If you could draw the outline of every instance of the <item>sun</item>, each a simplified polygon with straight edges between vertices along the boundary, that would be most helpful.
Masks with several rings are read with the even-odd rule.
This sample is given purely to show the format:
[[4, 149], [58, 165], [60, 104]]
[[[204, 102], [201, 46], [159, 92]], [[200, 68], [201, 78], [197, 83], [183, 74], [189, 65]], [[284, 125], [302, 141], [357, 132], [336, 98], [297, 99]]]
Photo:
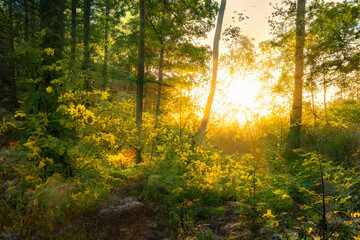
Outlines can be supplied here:
[[[213, 102], [211, 111], [218, 117], [230, 122], [234, 121], [234, 120], [239, 122], [239, 124], [244, 124], [248, 121], [252, 121], [255, 115], [264, 116], [267, 112], [264, 107], [265, 106], [264, 101], [261, 100], [262, 86], [261, 82], [259, 82], [257, 73], [251, 73], [247, 75], [235, 74], [230, 75], [226, 70], [219, 70], [216, 88], [215, 98]], [[197, 114], [199, 117], [203, 117], [203, 110], [205, 107], [210, 90], [208, 86], [201, 86], [203, 87], [192, 89], [190, 94], [201, 110]]]
[[230, 103], [236, 104], [244, 108], [253, 109], [259, 107], [259, 103], [256, 100], [256, 98], [259, 94], [261, 89], [261, 85], [256, 79], [253, 73], [244, 77], [238, 75], [235, 79], [234, 78], [230, 84], [228, 93], [226, 97], [227, 101], [232, 102]]
[[[259, 96], [261, 96], [262, 88], [262, 84], [258, 81], [258, 77], [256, 73], [251, 73], [247, 75], [242, 75], [238, 74], [230, 75], [225, 72], [220, 72], [219, 79], [227, 79], [227, 83], [221, 80], [220, 83], [224, 89], [223, 96], [218, 96], [226, 103], [232, 105], [232, 109], [237, 113], [232, 115], [240, 124], [244, 124], [247, 121], [251, 121], [254, 115], [264, 115], [267, 113], [264, 109], [264, 102], [260, 100]], [[221, 112], [223, 111], [219, 105], [214, 105], [214, 111]]]

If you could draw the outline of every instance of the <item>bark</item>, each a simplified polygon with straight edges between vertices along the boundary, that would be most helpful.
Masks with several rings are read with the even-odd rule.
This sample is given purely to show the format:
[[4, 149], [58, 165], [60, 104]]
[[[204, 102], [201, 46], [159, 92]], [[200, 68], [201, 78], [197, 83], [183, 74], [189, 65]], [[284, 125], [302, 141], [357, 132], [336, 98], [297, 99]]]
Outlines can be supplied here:
[[[142, 132], [141, 130], [142, 126], [142, 122], [143, 100], [143, 91], [144, 77], [144, 73], [145, 43], [145, 0], [140, 0], [140, 30], [139, 45], [139, 49], [138, 76], [137, 84], [136, 107], [136, 123], [138, 128], [139, 140], [139, 146], [140, 144], [141, 140]], [[137, 153], [136, 162], [138, 163], [142, 161], [141, 156], [141, 148], [140, 145], [138, 150], [137, 149]]]
[[29, 15], [29, 21], [30, 27], [29, 25], [30, 31], [30, 36], [32, 40], [33, 38], [33, 37], [35, 33], [36, 32], [39, 25], [39, 21], [38, 16], [35, 12], [34, 10], [35, 6], [34, 8], [35, 3], [31, 0], [30, 0], [28, 6], [30, 8]]
[[12, 58], [13, 57], [12, 55], [14, 51], [14, 28], [13, 9], [13, 1], [9, 0], [8, 4], [9, 12], [9, 37], [10, 55], [11, 59], [10, 60], [10, 64], [9, 68], [10, 76], [11, 96], [11, 100], [10, 98], [12, 110], [18, 106], [17, 98], [16, 81], [15, 67], [15, 64]]
[[296, 41], [295, 64], [295, 73], [294, 77], [295, 81], [295, 87], [293, 95], [293, 101], [291, 114], [290, 119], [290, 128], [287, 141], [287, 151], [293, 150], [301, 147], [301, 134], [302, 112], [303, 74], [304, 70], [304, 56], [305, 34], [305, 4], [306, 0], [298, 0], [297, 5], [296, 31]]
[[77, 19], [77, 0], [72, 0], [71, 3], [71, 54], [70, 59], [71, 69], [73, 69], [76, 57], [76, 41], [77, 33], [76, 35]]
[[163, 78], [163, 64], [164, 52], [164, 48], [165, 47], [161, 46], [159, 62], [159, 66], [158, 81], [158, 89], [156, 105], [156, 111], [155, 116], [156, 114], [155, 128], [157, 128], [159, 123], [160, 113], [161, 97]]
[[211, 109], [213, 101], [215, 95], [218, 66], [219, 48], [219, 44], [221, 36], [221, 32], [223, 19], [226, 5], [226, 0], [221, 0], [221, 2], [217, 23], [213, 46], [213, 71], [211, 85], [210, 93], [208, 97], [207, 102], [205, 109], [203, 118], [201, 124], [201, 125], [197, 134], [197, 144], [201, 144], [206, 132], [206, 128], [209, 120], [210, 118]]
[[326, 78], [324, 74], [323, 79], [323, 88], [324, 92], [323, 97], [323, 102], [325, 117], [326, 123], [327, 121], [327, 102], [326, 98], [327, 94], [327, 87]]
[[24, 0], [24, 40], [27, 42], [29, 42], [29, 16], [28, 1], [26, 0]]
[[[159, 60], [158, 79], [158, 89], [156, 102], [155, 119], [155, 124], [154, 129], [157, 129], [159, 124], [160, 118], [160, 114], [161, 96], [162, 91], [163, 75], [163, 67], [164, 51], [164, 47], [162, 43], [161, 44], [160, 55]], [[152, 145], [151, 157], [155, 156], [154, 155], [154, 150], [156, 143], [156, 139], [154, 139]]]
[[315, 107], [315, 96], [314, 89], [312, 86], [311, 91], [311, 105], [313, 113], [314, 125], [317, 126], [316, 112]]
[[108, 58], [108, 39], [109, 21], [109, 13], [110, 15], [109, 1], [107, 0], [105, 4], [105, 37], [104, 56], [103, 75], [103, 89], [105, 89], [107, 85], [108, 81], [107, 76]]
[[[84, 61], [83, 70], [85, 70], [85, 71], [89, 68], [90, 62], [90, 51], [89, 47], [90, 27], [90, 11], [91, 5], [90, 0], [84, 0]], [[91, 88], [90, 78], [89, 77], [87, 73], [85, 74], [84, 89], [89, 91]]]

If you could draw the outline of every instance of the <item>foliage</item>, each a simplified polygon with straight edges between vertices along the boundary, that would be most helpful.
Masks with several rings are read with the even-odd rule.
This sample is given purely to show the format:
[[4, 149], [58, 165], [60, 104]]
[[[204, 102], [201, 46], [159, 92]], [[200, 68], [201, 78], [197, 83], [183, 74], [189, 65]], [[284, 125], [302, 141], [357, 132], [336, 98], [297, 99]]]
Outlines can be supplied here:
[[[6, 0], [0, 2], [0, 72], [1, 114], [0, 133], [0, 239], [13, 239], [56, 238], [57, 234], [69, 239], [92, 239], [102, 237], [96, 235], [98, 220], [94, 220], [101, 209], [101, 203], [111, 194], [135, 195], [146, 204], [145, 214], [156, 215], [163, 228], [169, 231], [174, 239], [229, 239], [236, 237], [243, 239], [273, 239], [272, 235], [280, 235], [290, 239], [358, 239], [360, 231], [358, 224], [360, 180], [359, 171], [360, 150], [358, 85], [359, 41], [359, 5], [357, 1], [327, 2], [316, 0], [307, 4], [307, 31], [302, 146], [288, 156], [284, 155], [285, 137], [288, 132], [288, 108], [292, 89], [296, 5], [292, 0], [276, 6], [270, 24], [274, 38], [260, 44], [258, 52], [252, 38], [242, 35], [242, 29], [235, 26], [227, 29], [223, 36], [229, 51], [221, 57], [222, 68], [230, 74], [258, 71], [265, 86], [263, 94], [273, 101], [266, 102], [267, 115], [256, 115], [242, 123], [234, 119], [226, 122], [220, 113], [214, 113], [203, 145], [196, 144], [195, 134], [198, 130], [202, 108], [199, 87], [209, 82], [211, 50], [207, 47], [194, 44], [197, 38], [205, 36], [212, 27], [218, 7], [216, 1], [204, 0], [146, 1], [146, 36], [145, 59], [146, 67], [143, 121], [141, 132], [135, 124], [135, 89], [139, 17], [137, 1], [93, 1], [91, 5], [88, 48], [84, 43], [83, 1], [78, 1], [74, 16], [69, 1], [54, 2], [44, 7], [45, 1], [28, 1]], [[85, 68], [82, 64], [87, 47], [89, 52], [89, 64]], [[75, 17], [75, 37], [67, 22]], [[143, 162], [135, 164], [136, 153], [140, 149]], [[314, 100], [321, 91], [325, 95], [323, 102]], [[159, 117], [154, 113], [158, 103], [161, 98]], [[334, 93], [335, 97], [326, 99], [326, 91]], [[94, 222], [86, 226], [84, 218]], [[164, 82], [159, 82], [162, 70]], [[239, 21], [246, 19], [240, 14]], [[161, 51], [164, 55], [160, 65]]]

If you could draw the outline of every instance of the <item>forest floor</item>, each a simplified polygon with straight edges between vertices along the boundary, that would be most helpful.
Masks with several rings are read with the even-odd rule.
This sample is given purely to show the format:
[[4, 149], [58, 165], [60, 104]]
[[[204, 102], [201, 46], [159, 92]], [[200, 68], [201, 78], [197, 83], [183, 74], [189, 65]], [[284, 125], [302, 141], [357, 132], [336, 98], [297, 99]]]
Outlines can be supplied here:
[[[178, 233], [174, 233], [172, 224], [168, 217], [166, 202], [166, 198], [169, 194], [161, 186], [157, 187], [157, 199], [144, 198], [139, 190], [143, 187], [143, 183], [138, 180], [133, 180], [123, 185], [112, 195], [108, 196], [106, 200], [100, 202], [97, 209], [74, 219], [68, 219], [68, 221], [59, 224], [53, 228], [52, 235], [52, 239], [106, 239], [110, 240], [114, 239], [129, 240], [159, 240], [182, 239], [192, 240], [198, 238], [185, 238]], [[244, 216], [234, 211], [235, 202], [228, 201], [225, 205], [220, 207], [210, 206], [204, 210], [209, 213], [197, 220], [193, 231], [200, 231], [205, 237], [204, 231], [208, 231], [209, 235], [205, 239], [268, 239], [282, 239], [280, 235], [270, 233], [264, 228], [258, 225], [254, 230], [254, 223], [249, 222]], [[34, 239], [40, 239], [49, 233], [39, 233], [31, 238]], [[212, 214], [216, 208], [223, 212], [222, 214]]]
[[[52, 238], [57, 239], [85, 239], [106, 239], [110, 240], [114, 239], [129, 240], [146, 240], [173, 239], [171, 231], [159, 222], [159, 213], [155, 213], [152, 209], [158, 207], [156, 202], [143, 199], [143, 198], [135, 189], [141, 188], [141, 182], [134, 181], [122, 186], [112, 195], [108, 196], [106, 200], [100, 202], [97, 208], [79, 217], [70, 218], [65, 222], [60, 222], [53, 227]], [[38, 233], [31, 238], [33, 239], [41, 239], [49, 233]]]

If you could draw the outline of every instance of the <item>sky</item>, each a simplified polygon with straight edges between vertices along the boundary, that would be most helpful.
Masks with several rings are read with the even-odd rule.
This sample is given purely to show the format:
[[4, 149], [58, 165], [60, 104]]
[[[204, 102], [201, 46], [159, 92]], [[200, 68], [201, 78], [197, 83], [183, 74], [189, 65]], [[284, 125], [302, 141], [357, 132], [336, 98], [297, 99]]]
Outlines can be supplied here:
[[[273, 5], [278, 4], [282, 1], [280, 0], [227, 0], [225, 11], [224, 20], [222, 30], [223, 31], [231, 25], [236, 25], [240, 27], [245, 35], [254, 38], [256, 43], [259, 43], [271, 37], [268, 34], [270, 30], [269, 26], [267, 21], [273, 10], [273, 6], [270, 6], [270, 1]], [[239, 24], [234, 24], [231, 17], [235, 16], [234, 11], [245, 14], [243, 15], [250, 17]], [[214, 29], [208, 34], [208, 38], [204, 42], [212, 47], [212, 45], [215, 29]], [[220, 1], [218, 0], [218, 1], [220, 5]]]
[[[227, 0], [222, 31], [223, 31], [231, 25], [236, 25], [232, 22], [232, 18], [234, 15], [234, 11], [241, 13], [250, 18], [245, 20], [238, 26], [243, 30], [243, 34], [253, 38], [255, 38], [255, 43], [259, 43], [270, 38], [269, 31], [270, 33], [270, 28], [268, 25], [268, 19], [273, 11], [273, 5], [280, 4], [282, 0]], [[208, 38], [202, 42], [212, 47], [215, 29], [215, 28], [208, 34]], [[342, 0], [325, 0], [328, 2], [338, 2]], [[220, 0], [217, 0], [219, 4], [220, 6]]]
[[225, 11], [223, 30], [230, 26], [235, 24], [232, 22], [232, 18], [234, 15], [234, 11], [236, 11], [244, 14], [244, 16], [248, 16], [250, 18], [245, 20], [240, 26], [243, 30], [244, 34], [254, 38], [256, 42], [260, 42], [268, 38], [268, 33], [270, 29], [267, 20], [273, 11], [273, 7], [269, 5], [270, 3], [274, 4], [282, 2], [279, 0], [227, 0], [227, 3]]

